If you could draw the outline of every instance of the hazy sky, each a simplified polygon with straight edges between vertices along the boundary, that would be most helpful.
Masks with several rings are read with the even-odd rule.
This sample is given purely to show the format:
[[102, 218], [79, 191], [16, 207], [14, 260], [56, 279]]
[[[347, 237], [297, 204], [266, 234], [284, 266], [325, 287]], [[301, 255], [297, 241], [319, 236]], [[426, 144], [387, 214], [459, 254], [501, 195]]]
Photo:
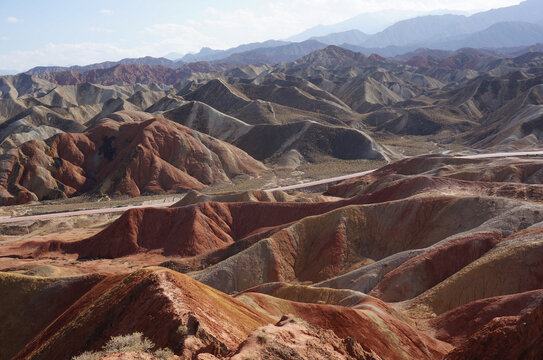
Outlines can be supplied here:
[[86, 0], [0, 0], [0, 69], [22, 71], [38, 65], [82, 65], [109, 60], [118, 60], [126, 57], [163, 56], [171, 52], [185, 53], [198, 51], [203, 45], [220, 50], [244, 43], [285, 38], [319, 24], [333, 24], [362, 13], [388, 9], [421, 10], [452, 9], [470, 12], [518, 4], [522, 0], [459, 0], [452, 2], [448, 0], [285, 0], [265, 1], [243, 0]]

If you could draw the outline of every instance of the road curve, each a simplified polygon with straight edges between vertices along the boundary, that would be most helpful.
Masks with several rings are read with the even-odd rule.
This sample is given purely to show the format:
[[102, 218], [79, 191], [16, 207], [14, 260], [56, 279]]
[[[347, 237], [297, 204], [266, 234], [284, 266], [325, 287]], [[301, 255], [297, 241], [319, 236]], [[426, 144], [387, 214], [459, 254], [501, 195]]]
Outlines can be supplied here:
[[[129, 206], [113, 208], [107, 208], [55, 213], [16, 217], [0, 218], [0, 224], [14, 223], [18, 222], [50, 219], [52, 218], [67, 217], [83, 215], [102, 214], [122, 212], [131, 209], [153, 207], [157, 208], [168, 207], [176, 203], [175, 202], [161, 203], [154, 205], [149, 205]], [[373, 172], [378, 169], [376, 169], [330, 178], [315, 181], [269, 189], [265, 189], [269, 191], [275, 191], [277, 190], [286, 191], [307, 188], [341, 181], [366, 175]], [[535, 156], [543, 155], [543, 150], [538, 151], [522, 152], [503, 152], [483, 154], [468, 155], [452, 156], [456, 158], [475, 159], [497, 158], [504, 157], [512, 157]]]

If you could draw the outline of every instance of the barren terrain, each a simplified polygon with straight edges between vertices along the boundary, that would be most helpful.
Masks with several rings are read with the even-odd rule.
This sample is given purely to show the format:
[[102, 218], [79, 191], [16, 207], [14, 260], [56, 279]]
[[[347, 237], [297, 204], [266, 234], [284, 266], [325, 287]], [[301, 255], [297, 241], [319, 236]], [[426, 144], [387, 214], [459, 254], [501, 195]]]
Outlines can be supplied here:
[[[240, 65], [213, 63], [194, 63], [179, 68], [131, 64], [77, 71], [47, 72], [0, 77], [0, 360], [7, 359], [446, 359], [534, 359], [543, 358], [543, 131], [543, 54], [534, 52], [503, 57], [469, 48], [447, 53], [438, 60], [430, 50], [403, 60], [359, 53], [329, 45], [293, 61], [269, 65]], [[256, 59], [272, 54], [255, 52]], [[286, 60], [289, 49], [280, 49]]]

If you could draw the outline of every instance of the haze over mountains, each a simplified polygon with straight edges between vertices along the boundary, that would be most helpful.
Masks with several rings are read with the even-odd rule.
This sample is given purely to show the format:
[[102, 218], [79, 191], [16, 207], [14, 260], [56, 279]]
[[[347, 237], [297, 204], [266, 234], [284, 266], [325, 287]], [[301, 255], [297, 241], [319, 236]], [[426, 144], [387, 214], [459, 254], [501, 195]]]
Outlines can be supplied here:
[[[491, 48], [498, 51], [503, 48], [527, 46], [543, 42], [543, 13], [538, 0], [527, 0], [518, 5], [477, 13], [470, 16], [453, 14], [439, 11], [440, 15], [427, 15], [412, 17], [421, 13], [386, 11], [381, 13], [360, 15], [339, 24], [310, 30], [287, 40], [271, 40], [259, 43], [244, 44], [227, 50], [215, 50], [203, 47], [199, 53], [186, 55], [171, 53], [162, 58], [147, 57], [135, 59], [126, 59], [116, 62], [107, 62], [85, 66], [59, 67], [37, 67], [27, 71], [32, 74], [73, 70], [80, 72], [96, 69], [102, 69], [120, 64], [160, 65], [172, 68], [182, 67], [186, 63], [203, 61], [236, 65], [289, 62], [327, 45], [337, 45], [368, 54], [375, 53], [386, 57], [400, 55], [421, 48], [456, 50], [467, 47], [482, 48]], [[379, 25], [367, 25], [371, 28], [384, 27], [375, 33], [361, 31], [359, 24], [375, 18], [380, 19], [404, 19], [390, 24], [386, 27]]]
[[[467, 47], [496, 49], [532, 45], [543, 41], [543, 14], [538, 0], [527, 0], [518, 5], [477, 13], [470, 16], [451, 14], [441, 10], [438, 15], [427, 15], [412, 17], [421, 13], [388, 11], [360, 15], [336, 25], [311, 29], [286, 41], [269, 40], [264, 42], [241, 45], [227, 50], [215, 50], [204, 47], [199, 53], [183, 55], [172, 53], [163, 58], [124, 59], [116, 63], [107, 62], [84, 67], [74, 66], [70, 68], [40, 67], [29, 70], [33, 74], [64, 70], [84, 71], [109, 67], [119, 64], [160, 65], [177, 68], [188, 62], [207, 61], [240, 65], [251, 63], [261, 63], [274, 64], [280, 62], [292, 61], [320, 47], [315, 43], [310, 45], [303, 42], [307, 40], [317, 41], [324, 45], [340, 45], [350, 49], [370, 54], [374, 53], [384, 56], [395, 56], [422, 48], [454, 50]], [[361, 31], [361, 23], [368, 24], [369, 28], [382, 30], [374, 33], [370, 30]], [[401, 20], [385, 26], [377, 25], [383, 21], [389, 22], [393, 19]], [[288, 45], [292, 41], [302, 43], [298, 45]]]

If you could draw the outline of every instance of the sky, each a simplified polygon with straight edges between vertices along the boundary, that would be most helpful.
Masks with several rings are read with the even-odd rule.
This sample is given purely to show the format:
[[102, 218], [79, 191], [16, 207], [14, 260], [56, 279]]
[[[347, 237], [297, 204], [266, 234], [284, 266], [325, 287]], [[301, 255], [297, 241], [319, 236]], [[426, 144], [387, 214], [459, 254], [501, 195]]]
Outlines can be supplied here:
[[278, 0], [271, 1], [237, 0], [26, 0], [0, 0], [0, 70], [25, 71], [35, 66], [59, 65], [57, 66], [84, 65], [104, 61], [116, 61], [123, 58], [149, 56], [159, 57], [174, 52], [181, 54], [198, 51], [203, 47], [225, 49], [242, 44], [273, 39], [284, 39], [320, 24], [327, 25], [340, 22], [359, 14], [389, 9], [427, 11], [447, 9], [472, 13], [478, 11], [518, 4], [522, 0], [459, 0], [452, 2], [448, 0]]

